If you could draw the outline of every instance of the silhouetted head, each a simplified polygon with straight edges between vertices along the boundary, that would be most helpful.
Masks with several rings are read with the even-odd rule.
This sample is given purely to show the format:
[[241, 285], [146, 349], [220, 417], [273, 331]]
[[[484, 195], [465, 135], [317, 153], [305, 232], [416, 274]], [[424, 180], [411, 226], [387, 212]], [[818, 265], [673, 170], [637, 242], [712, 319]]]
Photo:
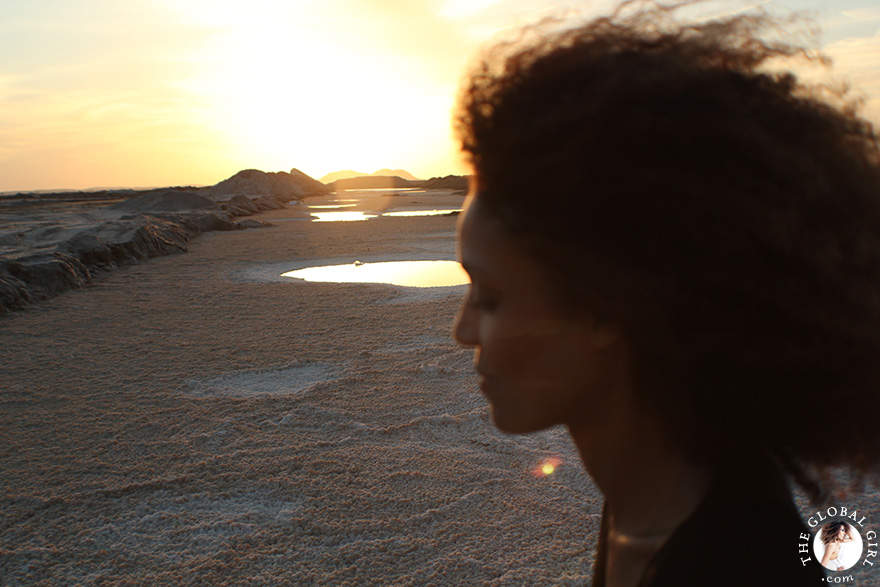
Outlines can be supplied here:
[[[632, 350], [639, 399], [665, 423], [670, 439], [696, 460], [718, 462], [759, 452], [775, 456], [808, 487], [807, 469], [843, 463], [865, 468], [880, 461], [880, 429], [873, 420], [880, 403], [880, 215], [880, 153], [873, 128], [844, 97], [806, 86], [791, 72], [765, 67], [773, 59], [800, 54], [801, 48], [761, 40], [772, 19], [748, 14], [701, 24], [675, 22], [675, 10], [656, 8], [634, 9], [629, 3], [619, 14], [567, 30], [535, 28], [518, 43], [499, 46], [471, 73], [462, 93], [455, 125], [473, 169], [476, 198], [539, 265], [562, 305], [583, 309], [620, 327]], [[835, 438], [810, 433], [815, 417], [837, 407], [852, 417], [846, 435]]]

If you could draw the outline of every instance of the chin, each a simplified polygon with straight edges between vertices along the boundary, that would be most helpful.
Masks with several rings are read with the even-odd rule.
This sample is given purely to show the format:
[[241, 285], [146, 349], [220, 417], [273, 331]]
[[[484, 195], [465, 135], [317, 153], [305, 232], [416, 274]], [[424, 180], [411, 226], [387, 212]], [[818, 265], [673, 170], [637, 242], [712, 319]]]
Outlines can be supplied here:
[[490, 409], [492, 421], [496, 428], [505, 433], [512, 434], [526, 434], [540, 431], [551, 427], [554, 423], [543, 423], [527, 418], [515, 415], [505, 413], [492, 406]]

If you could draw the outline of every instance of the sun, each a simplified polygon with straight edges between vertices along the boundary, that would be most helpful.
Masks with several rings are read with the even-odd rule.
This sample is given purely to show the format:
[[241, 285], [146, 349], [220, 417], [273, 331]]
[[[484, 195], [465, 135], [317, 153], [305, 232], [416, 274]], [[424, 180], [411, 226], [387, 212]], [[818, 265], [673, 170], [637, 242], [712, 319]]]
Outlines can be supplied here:
[[438, 77], [405, 52], [362, 43], [352, 46], [357, 38], [351, 30], [334, 30], [331, 38], [298, 22], [304, 19], [280, 18], [275, 21], [235, 21], [230, 13], [224, 21], [219, 14], [213, 16], [218, 33], [207, 38], [191, 58], [197, 73], [182, 85], [205, 104], [200, 113], [206, 124], [222, 133], [230, 150], [242, 164], [272, 169], [287, 169], [292, 165], [308, 171], [319, 170], [323, 173], [342, 168], [370, 170], [385, 167], [413, 168], [415, 172], [434, 165], [435, 159], [454, 160], [458, 148], [451, 137], [450, 122], [457, 81]]
[[463, 18], [497, 3], [500, 0], [447, 0], [444, 7], [440, 12], [441, 15], [448, 18]]

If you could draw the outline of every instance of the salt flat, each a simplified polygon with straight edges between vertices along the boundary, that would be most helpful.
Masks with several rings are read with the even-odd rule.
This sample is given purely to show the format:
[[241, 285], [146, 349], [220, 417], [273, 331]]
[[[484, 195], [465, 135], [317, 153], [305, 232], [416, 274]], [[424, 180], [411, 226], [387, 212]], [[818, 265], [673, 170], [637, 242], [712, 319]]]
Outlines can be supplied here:
[[[275, 226], [256, 230], [206, 233], [192, 243], [189, 253], [157, 258], [105, 274], [90, 285], [0, 318], [0, 583], [4, 585], [227, 585], [426, 586], [431, 585], [548, 586], [589, 584], [602, 501], [562, 429], [516, 438], [495, 431], [474, 381], [470, 352], [451, 341], [450, 329], [465, 287], [420, 289], [371, 284], [311, 283], [279, 277], [283, 271], [329, 262], [454, 258], [454, 216], [382, 216], [386, 211], [460, 207], [462, 195], [405, 193], [396, 195], [365, 194], [348, 207], [375, 217], [359, 222], [311, 222], [309, 205], [337, 205], [330, 196], [257, 216]], [[880, 494], [874, 492], [840, 502], [880, 520]], [[552, 475], [540, 474], [542, 462], [559, 462]], [[817, 509], [798, 499], [805, 519]]]
[[[3, 585], [517, 585], [580, 585], [588, 583], [601, 504], [599, 495], [581, 469], [572, 447], [560, 429], [526, 437], [508, 437], [494, 430], [472, 376], [470, 351], [458, 347], [448, 335], [464, 287], [423, 290], [383, 285], [315, 283], [263, 278], [276, 269], [291, 269], [327, 259], [454, 259], [454, 217], [376, 217], [364, 222], [310, 223], [305, 205], [258, 215], [276, 225], [266, 229], [201, 235], [186, 254], [158, 258], [104, 275], [84, 289], [67, 292], [45, 303], [0, 318], [0, 575]], [[461, 206], [460, 194], [408, 195], [366, 198], [357, 209], [388, 210]], [[556, 457], [562, 461], [553, 476], [534, 473], [543, 460]]]

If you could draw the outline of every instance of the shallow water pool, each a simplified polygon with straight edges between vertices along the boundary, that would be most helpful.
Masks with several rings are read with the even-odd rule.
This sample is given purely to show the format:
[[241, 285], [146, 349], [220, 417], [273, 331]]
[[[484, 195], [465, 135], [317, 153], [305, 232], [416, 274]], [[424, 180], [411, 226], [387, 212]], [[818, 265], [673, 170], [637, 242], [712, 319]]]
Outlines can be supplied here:
[[461, 207], [456, 209], [444, 209], [422, 210], [414, 210], [394, 211], [384, 212], [382, 216], [399, 217], [412, 217], [427, 216], [450, 215], [462, 212]]
[[329, 222], [352, 221], [364, 221], [378, 216], [374, 214], [368, 214], [364, 212], [352, 211], [334, 211], [332, 212], [312, 212], [311, 214], [314, 218], [313, 222]]
[[445, 260], [421, 260], [417, 261], [397, 261], [366, 263], [358, 261], [350, 264], [309, 267], [284, 273], [280, 276], [314, 282], [357, 283], [383, 283], [407, 287], [438, 287], [464, 285], [470, 282], [466, 273], [458, 262]]

